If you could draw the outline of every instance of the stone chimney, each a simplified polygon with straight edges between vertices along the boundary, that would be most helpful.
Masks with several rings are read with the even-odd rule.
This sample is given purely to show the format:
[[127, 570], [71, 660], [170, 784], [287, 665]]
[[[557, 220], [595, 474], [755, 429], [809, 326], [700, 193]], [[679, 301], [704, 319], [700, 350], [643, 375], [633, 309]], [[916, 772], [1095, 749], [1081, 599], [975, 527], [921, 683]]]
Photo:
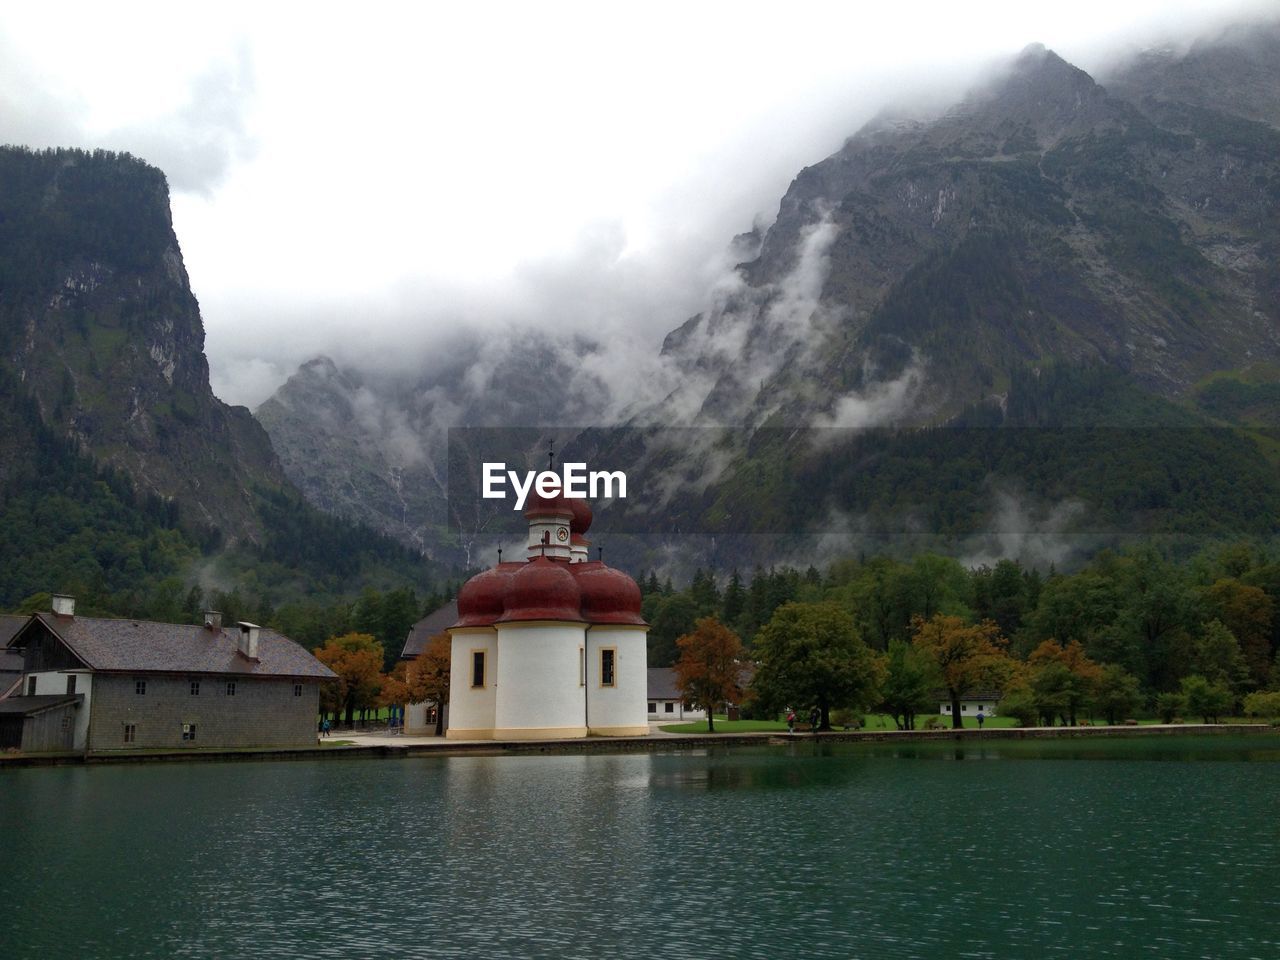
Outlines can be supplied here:
[[260, 629], [258, 625], [246, 622], [238, 622], [239, 631], [238, 648], [239, 652], [249, 659], [255, 661], [259, 660], [258, 653], [259, 635]]
[[211, 611], [204, 611], [204, 627], [211, 631], [220, 631], [222, 627], [222, 613], [218, 611]]
[[52, 597], [52, 612], [59, 616], [74, 617], [75, 605], [75, 598], [66, 595], [54, 594]]

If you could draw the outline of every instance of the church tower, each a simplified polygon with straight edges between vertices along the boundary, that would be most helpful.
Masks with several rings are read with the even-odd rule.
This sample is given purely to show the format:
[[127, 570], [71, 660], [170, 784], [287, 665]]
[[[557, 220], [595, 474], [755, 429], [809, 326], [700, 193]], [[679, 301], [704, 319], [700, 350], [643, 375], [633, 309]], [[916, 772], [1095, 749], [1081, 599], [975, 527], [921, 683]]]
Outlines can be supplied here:
[[452, 646], [448, 737], [459, 739], [527, 739], [646, 735], [648, 731], [647, 694], [647, 625], [640, 614], [641, 594], [633, 578], [598, 561], [589, 561], [587, 533], [593, 518], [589, 505], [581, 499], [532, 495], [524, 513], [529, 526], [526, 561], [500, 564], [471, 578], [458, 593], [458, 620], [449, 630]]

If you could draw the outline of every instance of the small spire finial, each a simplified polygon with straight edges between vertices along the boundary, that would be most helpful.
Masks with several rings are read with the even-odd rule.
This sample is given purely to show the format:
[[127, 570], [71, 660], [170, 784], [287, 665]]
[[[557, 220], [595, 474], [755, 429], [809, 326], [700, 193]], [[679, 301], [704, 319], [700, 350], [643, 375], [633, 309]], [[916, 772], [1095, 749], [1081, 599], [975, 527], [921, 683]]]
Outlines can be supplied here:
[[498, 563], [501, 564], [502, 562], [502, 557], [503, 549], [500, 544], [497, 549]]
[[548, 449], [549, 469], [554, 471], [554, 438], [550, 438], [548, 442], [549, 444]]
[[603, 562], [603, 545], [598, 546], [598, 561]]

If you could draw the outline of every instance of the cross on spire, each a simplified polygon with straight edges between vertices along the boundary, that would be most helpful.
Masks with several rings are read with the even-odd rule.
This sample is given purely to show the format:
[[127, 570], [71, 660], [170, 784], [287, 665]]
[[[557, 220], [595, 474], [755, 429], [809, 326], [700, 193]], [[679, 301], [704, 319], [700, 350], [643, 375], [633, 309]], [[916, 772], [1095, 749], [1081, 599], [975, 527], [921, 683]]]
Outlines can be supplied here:
[[549, 445], [548, 448], [549, 470], [554, 471], [554, 438], [548, 440]]

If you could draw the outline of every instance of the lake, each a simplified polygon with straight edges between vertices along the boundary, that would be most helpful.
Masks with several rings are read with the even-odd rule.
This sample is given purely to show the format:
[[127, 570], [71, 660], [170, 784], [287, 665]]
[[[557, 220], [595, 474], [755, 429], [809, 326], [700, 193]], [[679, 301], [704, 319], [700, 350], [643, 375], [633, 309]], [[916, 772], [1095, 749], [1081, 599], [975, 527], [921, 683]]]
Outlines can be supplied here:
[[59, 767], [0, 771], [0, 851], [8, 903], [0, 930], [0, 957], [32, 957], [504, 957], [929, 958], [1264, 958], [1280, 957], [1280, 735], [1005, 742], [889, 744], [795, 744], [635, 755], [516, 756]]

